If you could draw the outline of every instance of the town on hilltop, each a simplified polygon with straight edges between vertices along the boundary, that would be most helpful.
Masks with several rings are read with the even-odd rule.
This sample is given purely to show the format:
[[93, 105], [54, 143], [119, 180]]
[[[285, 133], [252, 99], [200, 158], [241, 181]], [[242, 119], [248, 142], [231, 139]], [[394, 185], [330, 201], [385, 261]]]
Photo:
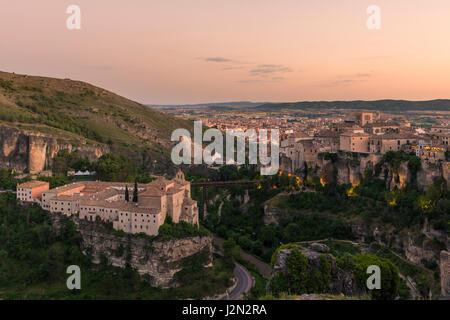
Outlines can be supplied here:
[[283, 171], [294, 173], [297, 169], [303, 169], [305, 165], [314, 168], [317, 164], [319, 155], [325, 153], [348, 152], [368, 154], [384, 154], [389, 151], [403, 151], [407, 153], [413, 152], [421, 159], [431, 163], [446, 161], [446, 153], [449, 149], [450, 127], [443, 124], [433, 126], [429, 129], [413, 127], [405, 117], [394, 121], [390, 115], [385, 115], [378, 111], [364, 111], [360, 112], [347, 112], [342, 116], [310, 118], [302, 116], [283, 115], [279, 116], [258, 118], [258, 116], [242, 117], [233, 116], [211, 117], [202, 119], [207, 126], [216, 127], [221, 130], [274, 129], [280, 129], [280, 160]]
[[[68, 216], [74, 215], [89, 221], [100, 219], [105, 222], [112, 222], [114, 229], [123, 231], [127, 233], [144, 233], [151, 236], [157, 235], [159, 228], [164, 222], [168, 214], [176, 224], [181, 220], [194, 225], [199, 225], [199, 220], [197, 202], [191, 199], [190, 192], [190, 182], [186, 181], [183, 174], [180, 170], [171, 181], [161, 176], [147, 184], [137, 184], [137, 191], [130, 189], [126, 183], [94, 181], [82, 181], [72, 183], [49, 190], [49, 183], [42, 181], [30, 181], [17, 185], [17, 198], [24, 203], [38, 203], [43, 209], [53, 213], [61, 213]], [[133, 199], [133, 193], [137, 193], [137, 199]]]

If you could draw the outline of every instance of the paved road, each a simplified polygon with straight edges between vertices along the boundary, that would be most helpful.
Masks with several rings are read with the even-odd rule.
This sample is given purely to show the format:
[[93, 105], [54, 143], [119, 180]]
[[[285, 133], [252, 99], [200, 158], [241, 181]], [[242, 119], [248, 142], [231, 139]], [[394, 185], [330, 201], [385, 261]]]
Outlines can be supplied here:
[[230, 300], [240, 300], [243, 298], [243, 294], [249, 292], [253, 286], [253, 279], [251, 275], [248, 270], [241, 265], [237, 263], [235, 263], [235, 271], [234, 269], [237, 279], [237, 285], [235, 289], [230, 293], [228, 298], [225, 299]]
[[[243, 266], [235, 261], [235, 267], [234, 272], [236, 276], [237, 280], [237, 284], [234, 290], [226, 297], [224, 297], [220, 300], [239, 300], [243, 299], [244, 293], [248, 293], [250, 291], [254, 284], [253, 278], [250, 272]], [[222, 256], [224, 256], [222, 252], [215, 249], [212, 251]], [[222, 243], [216, 243], [221, 250], [223, 250]]]
[[[271, 274], [271, 269], [270, 265], [258, 259], [252, 255], [242, 251], [241, 257], [245, 260], [255, 265], [257, 269], [262, 276], [267, 279], [269, 279]], [[224, 239], [215, 235], [214, 236], [213, 240], [215, 245], [222, 249], [222, 245], [224, 241]]]

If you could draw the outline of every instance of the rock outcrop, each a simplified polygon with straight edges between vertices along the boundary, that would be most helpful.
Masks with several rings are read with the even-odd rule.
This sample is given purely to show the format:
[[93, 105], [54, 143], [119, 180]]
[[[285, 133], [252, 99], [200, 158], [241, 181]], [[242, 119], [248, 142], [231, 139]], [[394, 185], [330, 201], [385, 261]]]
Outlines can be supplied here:
[[450, 252], [446, 251], [442, 251], [440, 255], [440, 263], [441, 285], [441, 295], [444, 296], [450, 296]]
[[87, 145], [85, 141], [70, 141], [65, 139], [31, 130], [20, 129], [4, 125], [0, 125], [0, 142], [1, 146], [0, 155], [0, 166], [4, 168], [8, 168], [20, 171], [27, 169], [32, 173], [37, 173], [51, 167], [51, 161], [57, 154], [60, 151], [66, 150], [72, 153], [76, 151], [83, 157], [87, 157], [92, 161], [97, 159], [110, 149], [106, 146], [101, 146]]
[[[308, 264], [308, 273], [320, 270], [321, 260], [321, 256], [325, 256], [329, 261], [331, 265], [331, 270], [330, 289], [328, 293], [335, 294], [343, 294], [347, 296], [352, 296], [361, 294], [361, 290], [357, 286], [356, 281], [352, 274], [348, 274], [337, 265], [335, 258], [328, 254], [329, 248], [325, 244], [313, 243], [307, 248], [302, 248], [301, 251], [303, 255], [307, 258]], [[281, 272], [287, 275], [288, 269], [287, 261], [292, 251], [291, 249], [281, 249], [277, 251], [276, 261], [273, 268], [272, 277], [277, 273]]]
[[[350, 184], [355, 185], [359, 184], [365, 174], [366, 170], [371, 169], [374, 174], [375, 166], [382, 160], [383, 156], [379, 154], [361, 154], [346, 152], [338, 152], [334, 161], [325, 158], [324, 154], [320, 154], [316, 163], [316, 168], [309, 168], [308, 178], [315, 176], [323, 178], [325, 182], [333, 181], [336, 179], [339, 184]], [[423, 189], [427, 186], [433, 183], [436, 178], [442, 178], [450, 184], [450, 162], [445, 162], [431, 163], [421, 160], [421, 168], [417, 173], [417, 184], [419, 189]], [[395, 187], [400, 188], [411, 182], [412, 176], [407, 162], [402, 162], [398, 169], [394, 170], [389, 163], [384, 163], [380, 168], [377, 178], [385, 181], [387, 190], [393, 190]], [[304, 171], [304, 168], [299, 168], [300, 172]], [[290, 161], [288, 158], [283, 161]], [[289, 168], [289, 164], [284, 167]], [[288, 172], [292, 171], [288, 169]]]
[[[86, 221], [73, 217], [74, 222], [81, 237], [80, 246], [83, 253], [92, 257], [92, 262], [97, 264], [103, 261], [117, 267], [125, 267], [127, 263], [141, 275], [146, 277], [152, 286], [159, 286], [163, 288], [174, 287], [178, 285], [174, 279], [174, 275], [182, 269], [182, 260], [199, 253], [204, 253], [206, 257], [205, 266], [212, 266], [212, 236], [196, 237], [191, 237], [164, 241], [127, 234], [120, 236], [98, 227], [97, 223]], [[53, 225], [57, 230], [60, 226], [61, 216], [57, 214], [52, 214]]]

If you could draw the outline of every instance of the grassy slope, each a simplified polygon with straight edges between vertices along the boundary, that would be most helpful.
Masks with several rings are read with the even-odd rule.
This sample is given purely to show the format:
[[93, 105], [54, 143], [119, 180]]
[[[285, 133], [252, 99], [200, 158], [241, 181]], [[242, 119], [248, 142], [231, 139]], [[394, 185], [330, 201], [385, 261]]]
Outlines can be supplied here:
[[172, 131], [177, 128], [191, 128], [190, 122], [165, 115], [158, 111], [105, 90], [83, 82], [64, 79], [19, 75], [10, 73], [0, 72], [0, 120], [5, 124], [16, 127], [21, 126], [33, 130], [66, 138], [76, 138], [102, 144], [109, 143], [118, 150], [131, 149], [131, 147], [149, 148], [151, 153], [165, 154], [170, 144], [170, 136]]

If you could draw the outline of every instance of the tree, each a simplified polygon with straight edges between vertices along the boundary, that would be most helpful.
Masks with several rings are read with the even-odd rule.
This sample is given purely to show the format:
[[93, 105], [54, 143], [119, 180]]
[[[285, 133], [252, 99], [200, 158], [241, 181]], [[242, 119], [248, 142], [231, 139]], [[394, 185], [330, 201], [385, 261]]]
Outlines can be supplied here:
[[125, 201], [129, 202], [129, 191], [127, 186], [126, 185], [125, 196]]
[[134, 189], [133, 193], [133, 197], [132, 201], [134, 202], [138, 202], [138, 190], [137, 181], [135, 181]]
[[307, 259], [298, 248], [294, 248], [291, 253], [287, 260], [288, 271], [287, 274], [289, 283], [289, 287], [292, 292], [296, 294], [301, 294], [306, 293], [307, 290], [306, 285], [308, 277], [308, 273], [307, 271], [308, 265], [308, 261]]
[[136, 173], [136, 169], [134, 164], [131, 160], [124, 156], [115, 153], [113, 154], [109, 153], [101, 156], [98, 160], [95, 166], [96, 173], [99, 180], [108, 181], [124, 181], [122, 182], [130, 181], [134, 177]]

